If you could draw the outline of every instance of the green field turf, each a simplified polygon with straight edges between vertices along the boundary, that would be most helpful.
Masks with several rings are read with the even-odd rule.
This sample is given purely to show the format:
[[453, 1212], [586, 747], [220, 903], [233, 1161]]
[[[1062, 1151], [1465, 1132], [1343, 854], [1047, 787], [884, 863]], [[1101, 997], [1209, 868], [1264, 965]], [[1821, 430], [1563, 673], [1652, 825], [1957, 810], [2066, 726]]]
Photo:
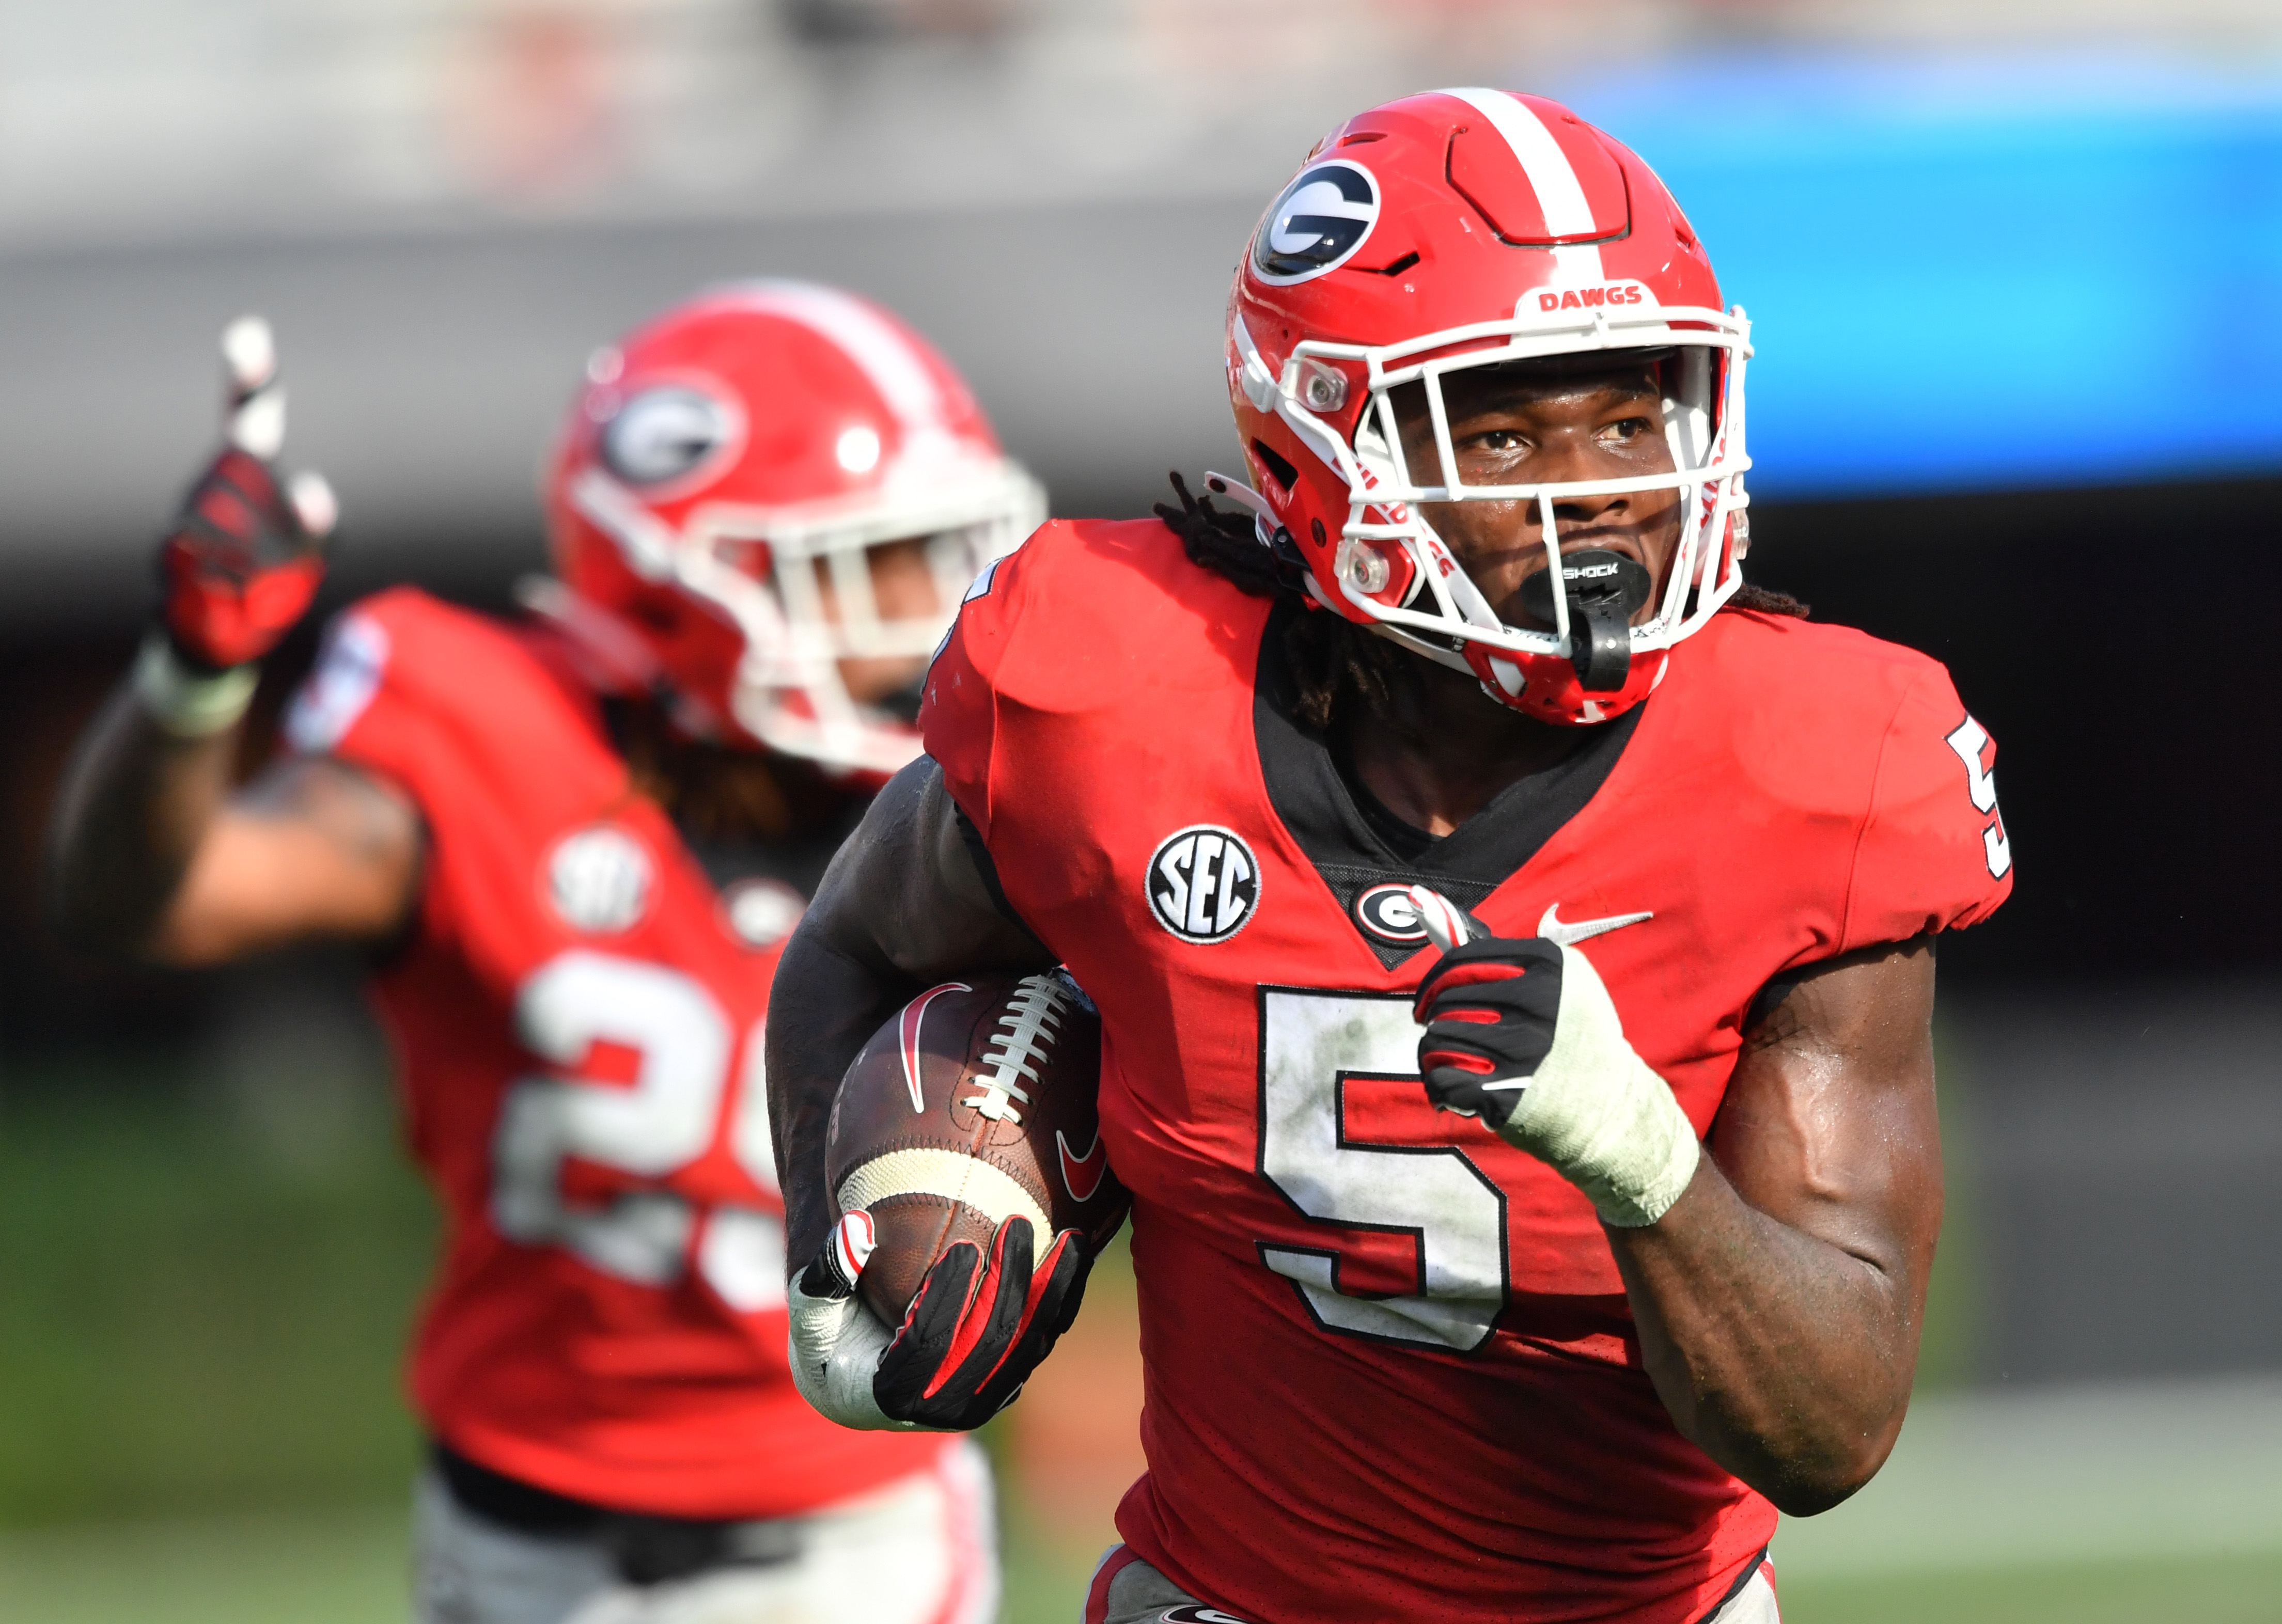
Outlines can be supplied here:
[[404, 1516], [392, 1510], [49, 1529], [0, 1535], [0, 1619], [53, 1624], [402, 1624], [408, 1618]]
[[2282, 1615], [2282, 1551], [2265, 1554], [1884, 1575], [1784, 1582], [1781, 1589], [1785, 1624], [2148, 1624], [2154, 1620], [2177, 1620], [2181, 1624], [2270, 1624]]
[[0, 1527], [95, 1519], [193, 1516], [327, 1503], [368, 1504], [399, 1493], [415, 1457], [415, 1438], [399, 1392], [401, 1349], [436, 1229], [426, 1194], [403, 1164], [384, 1102], [355, 1117], [345, 1133], [267, 1129], [221, 1099], [134, 1089], [96, 1076], [0, 1097]]
[[[393, 1510], [58, 1530], [0, 1536], [0, 1619], [60, 1624], [403, 1624], [405, 1598], [403, 1521]], [[2174, 1619], [2201, 1624], [2266, 1624], [2282, 1615], [2282, 1551], [2270, 1554], [1790, 1581], [1782, 1585], [1786, 1624], [2137, 1624]], [[1072, 1553], [1057, 1563], [1018, 1548], [1010, 1580], [1006, 1624], [1074, 1624], [1089, 1561]]]

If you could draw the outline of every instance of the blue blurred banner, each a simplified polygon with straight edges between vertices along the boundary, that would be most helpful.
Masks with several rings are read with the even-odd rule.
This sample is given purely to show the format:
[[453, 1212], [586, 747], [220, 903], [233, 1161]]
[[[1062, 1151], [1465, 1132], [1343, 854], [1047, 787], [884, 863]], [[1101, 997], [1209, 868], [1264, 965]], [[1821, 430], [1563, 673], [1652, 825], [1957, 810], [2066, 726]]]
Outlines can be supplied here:
[[2239, 78], [2123, 64], [1893, 66], [1819, 60], [1704, 62], [1571, 90], [1571, 104], [1643, 155], [1667, 181], [1710, 249], [1728, 300], [1747, 307], [1758, 353], [1748, 375], [1753, 488], [1774, 497], [2105, 483], [2207, 474], [2282, 471], [2282, 73]]

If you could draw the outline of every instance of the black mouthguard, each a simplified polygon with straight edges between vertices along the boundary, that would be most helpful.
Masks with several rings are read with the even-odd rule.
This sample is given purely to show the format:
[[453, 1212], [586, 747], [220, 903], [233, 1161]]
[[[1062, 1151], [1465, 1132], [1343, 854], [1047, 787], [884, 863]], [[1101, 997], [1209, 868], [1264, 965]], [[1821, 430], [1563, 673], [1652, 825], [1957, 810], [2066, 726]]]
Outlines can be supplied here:
[[[1589, 693], [1620, 691], [1627, 678], [1630, 661], [1629, 622], [1631, 615], [1648, 601], [1653, 584], [1646, 568], [1622, 554], [1595, 548], [1563, 556], [1560, 570], [1568, 600], [1571, 630], [1569, 654], [1581, 687]], [[1533, 616], [1548, 623], [1556, 620], [1550, 570], [1539, 570], [1524, 578], [1520, 591], [1522, 607]]]

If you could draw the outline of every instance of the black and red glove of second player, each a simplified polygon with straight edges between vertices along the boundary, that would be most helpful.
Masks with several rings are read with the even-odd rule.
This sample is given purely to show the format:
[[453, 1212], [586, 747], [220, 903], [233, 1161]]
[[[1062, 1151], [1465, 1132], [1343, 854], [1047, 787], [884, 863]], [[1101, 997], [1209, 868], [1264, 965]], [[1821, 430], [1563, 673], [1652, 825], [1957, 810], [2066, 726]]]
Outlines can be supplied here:
[[228, 379], [225, 446], [192, 486], [160, 545], [159, 561], [164, 625], [174, 652], [191, 671], [223, 671], [261, 658], [306, 615], [324, 576], [323, 545], [336, 518], [335, 499], [322, 476], [308, 472], [282, 482], [273, 463], [282, 447], [285, 403], [268, 328], [257, 318], [243, 318], [227, 329], [221, 342]]

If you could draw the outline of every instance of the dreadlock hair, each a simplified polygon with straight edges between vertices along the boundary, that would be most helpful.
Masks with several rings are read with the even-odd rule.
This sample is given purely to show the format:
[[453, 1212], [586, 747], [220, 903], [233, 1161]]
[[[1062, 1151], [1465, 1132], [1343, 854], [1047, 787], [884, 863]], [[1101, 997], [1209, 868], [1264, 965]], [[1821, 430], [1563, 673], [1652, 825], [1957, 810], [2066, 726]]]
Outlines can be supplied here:
[[[1288, 620], [1281, 650], [1295, 681], [1298, 719], [1316, 734], [1329, 732], [1333, 716], [1347, 702], [1359, 702], [1378, 715], [1387, 715], [1395, 693], [1415, 690], [1421, 679], [1417, 658], [1362, 624], [1320, 609], [1305, 588], [1306, 567], [1286, 533], [1279, 529], [1274, 544], [1262, 545], [1251, 514], [1222, 511], [1191, 492], [1178, 471], [1169, 475], [1180, 507], [1159, 502], [1153, 510], [1180, 538], [1190, 561], [1222, 576], [1248, 595], [1288, 599], [1310, 609]], [[1721, 609], [1804, 619], [1810, 607], [1789, 596], [1746, 583], [1733, 594]]]
[[673, 725], [664, 705], [656, 696], [609, 696], [602, 703], [606, 726], [627, 763], [633, 786], [659, 804], [687, 834], [705, 842], [776, 842], [798, 839], [830, 825], [846, 808], [848, 790], [815, 763], [769, 751], [690, 738]]
[[1193, 497], [1179, 473], [1169, 476], [1181, 507], [1158, 503], [1153, 511], [1180, 537], [1190, 561], [1222, 576], [1248, 595], [1283, 599], [1310, 610], [1288, 618], [1281, 650], [1294, 680], [1298, 721], [1314, 733], [1325, 733], [1343, 700], [1359, 702], [1378, 715], [1386, 715], [1396, 692], [1414, 689], [1419, 682], [1417, 661], [1401, 648], [1340, 615], [1319, 611], [1303, 584], [1307, 568], [1284, 531], [1277, 532], [1281, 545], [1261, 545], [1251, 514], [1217, 510], [1209, 499]]

